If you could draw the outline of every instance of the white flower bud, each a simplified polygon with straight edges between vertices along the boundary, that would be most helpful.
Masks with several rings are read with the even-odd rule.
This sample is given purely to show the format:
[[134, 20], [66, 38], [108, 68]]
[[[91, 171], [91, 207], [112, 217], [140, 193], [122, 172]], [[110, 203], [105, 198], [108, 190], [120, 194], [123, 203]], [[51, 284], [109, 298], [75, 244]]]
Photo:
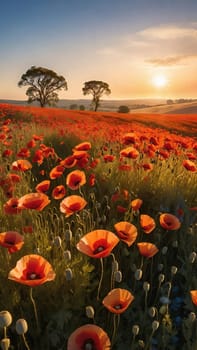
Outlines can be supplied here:
[[148, 292], [150, 289], [150, 284], [148, 282], [144, 282], [143, 284], [143, 288], [145, 292]]
[[158, 278], [159, 282], [159, 283], [163, 283], [165, 278], [165, 275], [163, 274], [159, 274]]
[[21, 335], [25, 334], [28, 330], [28, 325], [25, 319], [18, 319], [16, 322], [16, 330], [17, 334]]
[[189, 316], [188, 317], [188, 318], [190, 322], [194, 322], [196, 319], [196, 314], [194, 312], [190, 312]]
[[196, 254], [197, 256], [196, 252], [192, 252], [189, 257], [189, 261], [192, 265], [194, 263], [196, 259]]
[[150, 307], [148, 311], [148, 312], [151, 318], [152, 316], [152, 318], [155, 317], [157, 311], [156, 307]]
[[154, 333], [159, 327], [159, 322], [155, 320], [152, 322], [152, 329]]
[[161, 251], [164, 256], [167, 252], [168, 250], [168, 249], [167, 245], [166, 247], [165, 245], [162, 249], [162, 251]]
[[135, 336], [139, 334], [139, 331], [140, 329], [138, 325], [133, 325], [132, 330], [133, 335]]
[[11, 316], [10, 312], [6, 311], [1, 311], [0, 314], [0, 328], [8, 327], [12, 322], [12, 314]]
[[70, 242], [72, 239], [72, 231], [69, 229], [68, 228], [65, 232], [65, 238], [66, 242]]
[[175, 266], [171, 266], [171, 272], [174, 276], [177, 272], [178, 268]]
[[114, 274], [114, 280], [119, 283], [122, 281], [122, 272], [120, 271], [116, 271]]
[[138, 269], [136, 270], [134, 275], [136, 280], [140, 280], [142, 277], [143, 272], [142, 271], [141, 269]]
[[56, 236], [53, 241], [54, 246], [58, 247], [56, 248], [61, 248], [62, 242], [62, 240], [60, 236]]
[[3, 338], [0, 342], [1, 350], [8, 350], [10, 346], [10, 339], [8, 338]]
[[86, 316], [91, 319], [95, 318], [94, 317], [95, 311], [94, 313], [94, 308], [91, 306], [86, 306]]
[[71, 251], [70, 250], [66, 250], [65, 252], [64, 250], [64, 257], [66, 261], [70, 261], [71, 259]]

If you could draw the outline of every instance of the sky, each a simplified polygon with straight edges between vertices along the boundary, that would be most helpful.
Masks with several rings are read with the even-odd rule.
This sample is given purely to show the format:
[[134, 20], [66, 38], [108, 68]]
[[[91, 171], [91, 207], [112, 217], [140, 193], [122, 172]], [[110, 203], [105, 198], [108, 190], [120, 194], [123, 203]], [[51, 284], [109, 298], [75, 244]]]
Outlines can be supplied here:
[[32, 66], [43, 67], [54, 70], [57, 74], [65, 76], [68, 86], [68, 90], [59, 93], [59, 98], [71, 99], [88, 98], [81, 92], [85, 82], [91, 80], [100, 80], [108, 83], [112, 93], [103, 99], [164, 98], [197, 98], [197, 0], [43, 0], [6, 0], [1, 3], [0, 26], [0, 99], [9, 99], [26, 100], [26, 87], [18, 87], [18, 82], [23, 74]]

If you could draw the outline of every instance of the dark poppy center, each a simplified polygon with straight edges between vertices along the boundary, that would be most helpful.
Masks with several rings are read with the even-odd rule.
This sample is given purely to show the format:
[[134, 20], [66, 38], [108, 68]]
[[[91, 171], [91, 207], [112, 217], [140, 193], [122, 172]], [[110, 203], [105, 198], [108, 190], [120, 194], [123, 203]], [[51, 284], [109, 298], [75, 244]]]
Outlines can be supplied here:
[[7, 239], [6, 238], [5, 243], [10, 245], [14, 245], [16, 243], [12, 240]]
[[114, 304], [114, 309], [118, 310], [122, 309], [122, 305], [120, 304], [116, 304], [115, 306]]
[[83, 345], [82, 350], [96, 350], [96, 348], [94, 342], [91, 338], [90, 338], [86, 340]]
[[27, 279], [30, 280], [34, 280], [39, 279], [42, 277], [40, 275], [33, 272], [27, 274]]
[[103, 251], [104, 249], [105, 251], [105, 247], [103, 246], [98, 246], [93, 252], [93, 254], [97, 254]]

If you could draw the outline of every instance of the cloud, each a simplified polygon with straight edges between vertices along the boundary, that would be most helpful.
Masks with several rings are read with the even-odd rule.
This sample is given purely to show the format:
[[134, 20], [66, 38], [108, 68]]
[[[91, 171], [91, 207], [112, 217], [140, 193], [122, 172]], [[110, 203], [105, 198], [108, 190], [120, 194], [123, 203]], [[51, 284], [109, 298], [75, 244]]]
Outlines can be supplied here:
[[181, 63], [186, 64], [186, 61], [190, 59], [195, 60], [193, 59], [197, 59], [197, 55], [182, 55], [178, 56], [171, 56], [159, 58], [152, 58], [145, 61], [145, 62], [150, 63], [156, 66], [171, 66], [176, 65]]
[[173, 25], [163, 26], [154, 27], [150, 27], [136, 33], [139, 36], [150, 40], [154, 39], [167, 40], [171, 40], [184, 38], [188, 37], [193, 38], [197, 38], [197, 28], [196, 23], [193, 23], [193, 26], [183, 27]]

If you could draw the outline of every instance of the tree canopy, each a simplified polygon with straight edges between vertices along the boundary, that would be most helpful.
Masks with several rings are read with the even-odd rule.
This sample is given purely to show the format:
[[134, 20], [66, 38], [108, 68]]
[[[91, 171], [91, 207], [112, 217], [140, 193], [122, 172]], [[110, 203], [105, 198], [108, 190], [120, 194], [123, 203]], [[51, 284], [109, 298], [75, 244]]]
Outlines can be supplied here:
[[94, 105], [94, 110], [97, 111], [99, 105], [100, 99], [103, 94], [109, 95], [111, 92], [111, 91], [108, 84], [106, 82], [93, 80], [84, 83], [84, 86], [82, 90], [84, 95], [91, 94], [92, 94], [93, 97], [92, 102], [93, 107]]
[[29, 86], [27, 89], [26, 94], [28, 97], [28, 103], [31, 103], [35, 101], [39, 102], [41, 107], [43, 107], [47, 105], [52, 106], [50, 105], [55, 105], [58, 100], [58, 96], [57, 91], [64, 90], [68, 89], [66, 80], [63, 76], [59, 75], [55, 72], [46, 68], [42, 67], [37, 67], [33, 66], [27, 70], [25, 74], [22, 75], [20, 80], [18, 83], [18, 87], [25, 86]]

